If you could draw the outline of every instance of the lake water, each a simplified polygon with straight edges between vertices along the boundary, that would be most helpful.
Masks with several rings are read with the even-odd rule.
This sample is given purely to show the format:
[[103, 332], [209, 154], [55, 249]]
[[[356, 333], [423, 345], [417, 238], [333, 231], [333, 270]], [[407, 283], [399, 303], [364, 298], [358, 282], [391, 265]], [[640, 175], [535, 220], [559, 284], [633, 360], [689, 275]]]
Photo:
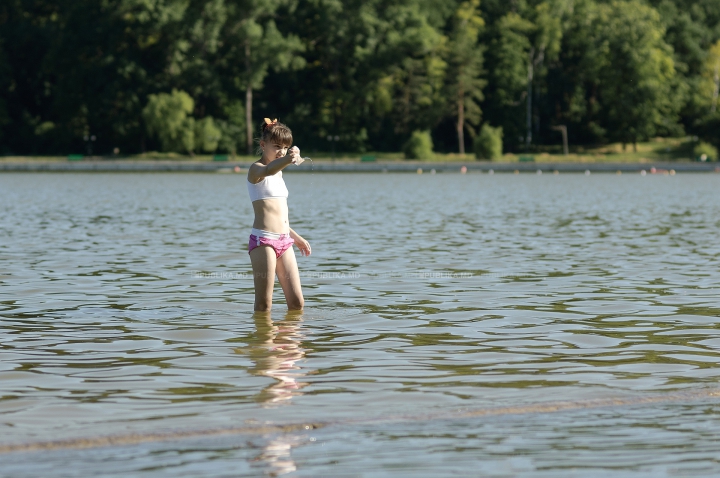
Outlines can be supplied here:
[[608, 476], [710, 476], [720, 474], [720, 367], [720, 175], [651, 175], [309, 174], [287, 172], [292, 227], [312, 243], [313, 255], [299, 260], [307, 303], [303, 314], [288, 314], [278, 286], [272, 316], [252, 315], [253, 292], [246, 246], [252, 218], [243, 175], [221, 174], [6, 174], [0, 176], [0, 475], [5, 476], [280, 476]]

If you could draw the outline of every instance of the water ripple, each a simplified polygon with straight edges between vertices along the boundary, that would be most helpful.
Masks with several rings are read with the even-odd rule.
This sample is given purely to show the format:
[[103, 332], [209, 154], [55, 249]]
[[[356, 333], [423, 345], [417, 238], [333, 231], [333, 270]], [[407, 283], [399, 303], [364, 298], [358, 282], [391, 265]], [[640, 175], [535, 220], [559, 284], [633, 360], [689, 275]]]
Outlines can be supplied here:
[[[1, 231], [0, 444], [187, 427], [219, 426], [247, 421], [348, 420], [420, 410], [445, 410], [465, 407], [518, 406], [562, 398], [569, 401], [697, 389], [718, 383], [720, 265], [718, 176], [680, 175], [669, 177], [610, 176], [394, 175], [287, 174], [293, 227], [313, 244], [313, 257], [300, 259], [308, 308], [303, 314], [285, 314], [280, 294], [271, 318], [252, 314], [253, 288], [245, 245], [252, 214], [240, 175], [17, 174], [0, 176]], [[334, 452], [347, 455], [340, 468], [367, 467], [370, 474], [393, 468], [396, 458], [416, 447], [428, 452], [418, 462], [429, 466], [450, 460], [459, 474], [472, 469], [471, 454], [483, 449], [486, 473], [561, 476], [568, 466], [595, 472], [615, 468], [642, 474], [717, 470], [716, 449], [699, 443], [716, 440], [717, 419], [699, 404], [682, 408], [651, 404], [642, 411], [597, 413], [569, 412], [508, 422], [462, 424], [398, 425], [373, 432], [357, 427], [339, 442], [338, 432], [317, 432]], [[256, 446], [265, 471], [284, 473], [291, 454], [296, 471], [309, 476], [328, 473], [328, 462], [307, 437], [279, 433]], [[119, 474], [156, 460], [157, 467], [192, 472], [192, 463], [227, 455], [255, 459], [244, 452], [224, 452], [222, 442], [178, 465], [165, 448], [129, 452], [127, 466], [118, 459], [108, 470]], [[636, 429], [661, 430], [653, 446]], [[371, 464], [350, 450], [357, 445], [377, 461]], [[38, 470], [20, 460], [15, 471]], [[609, 466], [613, 451], [621, 456]]]

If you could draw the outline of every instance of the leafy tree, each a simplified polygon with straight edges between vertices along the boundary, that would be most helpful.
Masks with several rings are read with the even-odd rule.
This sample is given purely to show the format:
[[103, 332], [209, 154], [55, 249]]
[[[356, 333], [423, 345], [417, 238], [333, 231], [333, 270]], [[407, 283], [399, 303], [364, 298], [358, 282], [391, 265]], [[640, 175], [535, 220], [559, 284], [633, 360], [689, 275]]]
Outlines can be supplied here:
[[687, 86], [676, 73], [671, 49], [664, 41], [664, 26], [657, 11], [640, 1], [613, 1], [607, 4], [586, 0], [575, 3], [572, 15], [566, 24], [558, 62], [549, 73], [549, 94], [554, 97], [555, 122], [568, 125], [569, 130], [584, 141], [601, 141], [612, 140], [635, 145], [638, 140], [649, 138], [659, 134], [676, 134], [682, 129], [678, 126], [679, 112], [686, 97]]
[[503, 125], [504, 130], [509, 132], [513, 142], [524, 135], [524, 111], [523, 105], [527, 100], [528, 78], [528, 58], [531, 48], [531, 44], [529, 36], [534, 27], [533, 23], [514, 12], [510, 12], [500, 18], [491, 28], [490, 46], [488, 50], [489, 68], [489, 84], [490, 90], [486, 95], [490, 100], [485, 106], [486, 117], [490, 116], [492, 122]]
[[[15, 0], [0, 3], [0, 41], [3, 51], [2, 63], [0, 77], [5, 76], [0, 94], [5, 103], [7, 123], [0, 125], [3, 143], [0, 150], [17, 154], [41, 154], [48, 139], [37, 137], [36, 132], [39, 125], [50, 120], [50, 106], [53, 90], [44, 59], [51, 45], [53, 35], [57, 35], [59, 29], [58, 6], [49, 1], [40, 1], [34, 2]], [[48, 133], [48, 129], [43, 129], [40, 133]]]
[[248, 154], [252, 154], [253, 136], [252, 122], [253, 91], [262, 87], [264, 80], [270, 69], [277, 72], [302, 68], [306, 61], [298, 55], [304, 48], [298, 36], [291, 34], [283, 34], [277, 27], [273, 17], [285, 3], [281, 0], [244, 0], [246, 1], [227, 3], [227, 11], [228, 19], [223, 29], [224, 47], [222, 51], [223, 73], [232, 79], [231, 87], [236, 90], [245, 90], [245, 111], [246, 145]]
[[433, 142], [429, 131], [414, 131], [403, 147], [404, 154], [406, 159], [432, 159], [433, 155]]
[[701, 74], [697, 82], [698, 87], [695, 91], [694, 100], [694, 105], [698, 111], [696, 118], [692, 126], [695, 133], [707, 141], [716, 145], [720, 145], [720, 136], [717, 131], [720, 131], [720, 112], [718, 109], [718, 96], [720, 88], [720, 40], [716, 44], [712, 45], [707, 53]]
[[489, 124], [485, 123], [480, 130], [480, 134], [475, 137], [473, 147], [477, 159], [487, 159], [491, 160], [498, 159], [502, 156], [502, 141], [503, 133], [501, 127], [493, 128]]
[[141, 112], [148, 93], [167, 90], [168, 71], [172, 71], [170, 58], [177, 42], [179, 26], [187, 11], [187, 2], [178, 0], [122, 0], [114, 2], [99, 2], [92, 0], [78, 0], [70, 3], [53, 2], [63, 6], [57, 12], [57, 30], [44, 61], [44, 67], [52, 72], [47, 79], [51, 85], [49, 120], [57, 123], [59, 132], [79, 142], [84, 135], [92, 134], [98, 137], [99, 149], [107, 151], [123, 142], [127, 143], [143, 136]]
[[693, 153], [698, 160], [705, 161], [709, 160], [714, 161], [718, 160], [718, 151], [716, 147], [711, 144], [704, 142], [700, 142], [693, 148]]
[[442, 54], [447, 40], [438, 30], [432, 27], [421, 11], [411, 5], [410, 8], [397, 8], [397, 24], [392, 18], [390, 25], [396, 23], [398, 29], [389, 33], [386, 46], [394, 55], [400, 55], [402, 60], [389, 68], [393, 86], [393, 106], [391, 116], [397, 133], [406, 134], [411, 130], [434, 127], [443, 115], [441, 111], [444, 106], [443, 87], [447, 66]]
[[223, 116], [223, 107], [228, 100], [228, 93], [223, 84], [221, 70], [223, 63], [221, 50], [226, 40], [223, 35], [223, 30], [228, 20], [228, 9], [225, 0], [184, 0], [184, 11], [181, 17], [167, 28], [168, 50], [165, 73], [161, 83], [160, 91], [167, 91], [170, 87], [185, 91], [194, 99], [194, 116], [201, 119], [210, 116]]
[[718, 98], [720, 90], [720, 40], [709, 49], [703, 68], [701, 87], [699, 90], [702, 102], [709, 105], [709, 110], [712, 115], [718, 111]]
[[480, 29], [485, 25], [478, 9], [480, 0], [470, 0], [460, 4], [452, 20], [452, 28], [447, 48], [449, 70], [447, 79], [451, 101], [456, 105], [457, 130], [459, 150], [460, 154], [465, 154], [464, 132], [467, 127], [472, 137], [476, 134], [474, 128], [480, 122], [482, 111], [479, 105], [483, 98], [482, 91], [487, 82], [481, 77], [483, 73], [483, 46], [478, 44]]
[[269, 78], [270, 82], [281, 95], [272, 102], [282, 108], [290, 107], [283, 116], [298, 127], [304, 142], [314, 148], [329, 148], [326, 136], [340, 136], [342, 147], [361, 150], [367, 147], [397, 150], [412, 131], [433, 128], [447, 115], [447, 98], [444, 88], [447, 65], [443, 57], [446, 40], [442, 30], [454, 10], [454, 2], [419, 2], [415, 0], [377, 0], [326, 1], [300, 3], [290, 23], [284, 28], [299, 27], [298, 35], [305, 40], [307, 67], [293, 75], [292, 87], [283, 90], [277, 76]]
[[205, 118], [194, 121], [194, 147], [208, 153], [213, 152], [217, 149], [222, 136], [222, 131], [216, 124], [212, 117], [206, 116]]
[[[535, 85], [543, 85], [547, 72], [547, 63], [555, 60], [559, 56], [563, 30], [562, 20], [569, 9], [567, 3], [561, 0], [549, 0], [547, 1], [520, 3], [521, 8], [512, 9], [496, 20], [489, 30], [490, 56], [490, 87], [488, 113], [496, 123], [503, 124], [510, 134], [505, 136], [514, 141], [517, 137], [519, 142], [524, 142], [527, 148], [532, 143], [533, 133], [533, 118], [539, 116], [534, 98], [543, 88]], [[539, 127], [537, 120], [534, 126]]]
[[195, 121], [190, 115], [194, 108], [194, 101], [186, 92], [173, 89], [171, 93], [149, 94], [147, 104], [142, 113], [146, 126], [148, 134], [157, 136], [160, 141], [164, 151], [184, 151], [192, 154], [195, 147]]
[[[66, 153], [83, 149], [83, 135], [97, 135], [96, 151], [106, 152], [117, 146], [129, 154], [149, 147], [182, 151], [213, 151], [215, 139], [205, 143], [202, 137], [219, 138], [218, 149], [231, 152], [252, 147], [253, 106], [292, 125], [304, 148], [328, 149], [327, 135], [341, 138], [337, 148], [349, 150], [399, 150], [413, 131], [429, 131], [441, 149], [463, 150], [481, 120], [503, 127], [506, 148], [558, 141], [552, 125], [567, 124], [573, 142], [617, 141], [632, 142], [655, 135], [679, 134], [683, 127], [710, 142], [716, 141], [720, 115], [714, 95], [717, 90], [711, 49], [720, 39], [720, 3], [716, 0], [465, 0], [311, 0], [115, 0], [109, 1], [7, 0], [0, 3], [0, 151], [24, 154]], [[149, 139], [143, 113], [148, 97], [173, 90], [186, 92], [194, 102], [181, 127], [163, 143], [157, 131]]]
[[648, 3], [658, 10], [666, 30], [665, 40], [673, 49], [676, 69], [690, 79], [697, 76], [703, 68], [706, 53], [711, 44], [720, 37], [720, 2], [713, 0], [649, 0]]
[[2, 42], [0, 40], [0, 92], [3, 92], [0, 96], [0, 142], [3, 138], [3, 126], [7, 125], [10, 121], [9, 113], [7, 107], [7, 103], [4, 97], [10, 88], [12, 74], [9, 70], [8, 63], [4, 53]]
[[611, 138], [626, 143], [633, 143], [636, 150], [636, 141], [654, 136], [658, 130], [669, 122], [676, 123], [679, 106], [674, 100], [675, 71], [671, 48], [663, 41], [665, 31], [657, 11], [638, 1], [615, 1], [597, 6], [593, 34], [600, 51], [591, 55], [597, 61], [591, 71], [594, 75], [593, 82], [598, 89], [603, 108], [603, 115]]
[[244, 150], [246, 145], [245, 111], [242, 101], [236, 100], [227, 105], [224, 112], [227, 117], [227, 121], [222, 120], [217, 122], [218, 127], [221, 132], [221, 138], [218, 146], [222, 150], [230, 153], [234, 156], [239, 150]]
[[538, 72], [544, 76], [544, 63], [548, 60], [553, 60], [559, 55], [562, 33], [561, 17], [564, 12], [565, 4], [562, 0], [556, 0], [549, 2], [542, 2], [537, 5], [530, 12], [534, 26], [530, 36], [531, 45], [528, 55], [528, 67], [526, 121], [526, 148], [532, 143], [533, 117], [533, 83]]

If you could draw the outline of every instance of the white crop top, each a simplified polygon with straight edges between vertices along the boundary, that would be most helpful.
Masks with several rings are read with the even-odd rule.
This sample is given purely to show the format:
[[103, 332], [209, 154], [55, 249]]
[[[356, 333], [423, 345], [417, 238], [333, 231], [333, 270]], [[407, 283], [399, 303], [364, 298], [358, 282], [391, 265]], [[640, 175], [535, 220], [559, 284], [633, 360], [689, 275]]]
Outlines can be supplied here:
[[252, 202], [263, 199], [272, 198], [287, 198], [289, 193], [282, 176], [282, 171], [278, 171], [275, 175], [267, 176], [259, 182], [255, 184], [251, 183], [248, 179], [247, 183], [248, 191]]

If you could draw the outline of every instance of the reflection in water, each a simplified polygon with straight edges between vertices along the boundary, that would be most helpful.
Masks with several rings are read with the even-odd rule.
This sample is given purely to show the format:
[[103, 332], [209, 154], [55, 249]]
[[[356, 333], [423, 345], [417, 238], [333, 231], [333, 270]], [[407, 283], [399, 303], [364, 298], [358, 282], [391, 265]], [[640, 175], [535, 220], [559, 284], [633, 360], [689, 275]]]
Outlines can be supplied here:
[[[277, 381], [262, 389], [255, 398], [259, 402], [265, 407], [271, 407], [281, 404], [289, 404], [291, 398], [301, 394], [300, 389], [308, 384], [297, 380], [306, 375], [296, 363], [305, 357], [305, 352], [302, 345], [303, 334], [300, 325], [303, 319], [302, 311], [289, 311], [282, 321], [273, 322], [270, 312], [256, 312], [253, 316], [256, 328], [254, 339], [250, 344], [249, 356], [255, 365], [248, 371], [254, 375], [271, 377]], [[254, 461], [266, 463], [269, 476], [278, 476], [296, 471], [297, 467], [291, 456], [291, 449], [301, 443], [301, 437], [284, 434], [270, 440]]]
[[287, 312], [285, 319], [274, 323], [269, 312], [258, 312], [253, 315], [256, 327], [255, 339], [251, 344], [249, 355], [255, 366], [248, 371], [254, 375], [270, 377], [278, 381], [263, 389], [257, 396], [256, 400], [266, 406], [272, 406], [285, 403], [294, 396], [301, 394], [300, 389], [308, 384], [297, 381], [305, 375], [295, 363], [304, 358], [305, 352], [301, 345], [303, 336], [300, 327], [303, 318], [302, 311]]
[[297, 466], [291, 456], [291, 449], [303, 443], [302, 437], [289, 435], [282, 435], [271, 440], [264, 446], [263, 450], [253, 461], [264, 463], [267, 467], [267, 474], [270, 476], [278, 476], [297, 471]]

